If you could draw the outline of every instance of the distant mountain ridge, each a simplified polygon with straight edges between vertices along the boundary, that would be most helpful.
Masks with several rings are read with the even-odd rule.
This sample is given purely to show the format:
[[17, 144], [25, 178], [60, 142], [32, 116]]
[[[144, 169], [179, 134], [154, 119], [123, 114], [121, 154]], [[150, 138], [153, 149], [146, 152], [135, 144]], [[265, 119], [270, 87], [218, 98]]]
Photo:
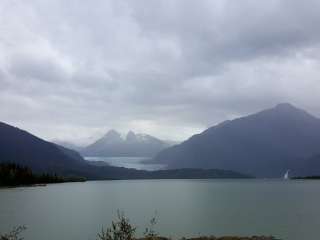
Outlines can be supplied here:
[[78, 152], [81, 151], [81, 150], [83, 147], [79, 145], [66, 141], [58, 140], [51, 140], [51, 142], [56, 144], [60, 146], [62, 146], [66, 148], [71, 149]]
[[189, 169], [185, 170], [181, 169], [176, 170], [148, 171], [109, 166], [101, 162], [89, 162], [84, 160], [77, 152], [53, 143], [46, 141], [18, 128], [9, 125], [4, 123], [0, 122], [0, 163], [14, 163], [23, 166], [29, 167], [34, 171], [38, 173], [57, 173], [58, 175], [67, 177], [70, 176], [84, 177], [90, 180], [123, 179], [153, 179], [184, 178], [246, 178], [251, 176], [235, 172], [216, 169], [205, 170], [197, 169]]
[[166, 149], [160, 152], [153, 160], [158, 163], [167, 164], [169, 168], [213, 168], [226, 169], [251, 174], [260, 177], [279, 177], [289, 168], [293, 174], [301, 176], [320, 173], [320, 164], [312, 164], [318, 168], [307, 167], [309, 166], [304, 159], [320, 153], [320, 120], [303, 110], [295, 107], [289, 103], [284, 103], [272, 108], [244, 117], [230, 121], [226, 121], [208, 129], [201, 133], [193, 136], [186, 141], [180, 144]]
[[147, 134], [137, 134], [130, 130], [124, 138], [116, 130], [109, 130], [104, 136], [88, 146], [80, 150], [80, 153], [84, 156], [93, 156], [116, 157], [124, 156], [133, 157], [151, 157], [155, 155], [162, 150], [171, 145], [166, 142]]

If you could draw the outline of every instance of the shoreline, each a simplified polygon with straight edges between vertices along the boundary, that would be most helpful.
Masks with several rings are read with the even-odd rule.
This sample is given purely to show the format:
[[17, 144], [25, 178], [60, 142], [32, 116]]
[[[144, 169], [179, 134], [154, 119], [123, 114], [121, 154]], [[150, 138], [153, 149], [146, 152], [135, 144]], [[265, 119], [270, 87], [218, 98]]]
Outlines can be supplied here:
[[[263, 236], [265, 235], [259, 236], [254, 236], [222, 236], [218, 237], [214, 236], [208, 236], [190, 237], [187, 238], [183, 237], [178, 240], [282, 240], [271, 236]], [[173, 240], [173, 239], [169, 237], [157, 236], [155, 237], [148, 237], [136, 238], [133, 240]]]
[[27, 187], [29, 188], [32, 187], [47, 187], [49, 185], [57, 184], [72, 183], [76, 183], [87, 182], [88, 180], [84, 181], [72, 181], [60, 182], [44, 183], [27, 184], [15, 185], [0, 185], [0, 190], [3, 189], [22, 188]]

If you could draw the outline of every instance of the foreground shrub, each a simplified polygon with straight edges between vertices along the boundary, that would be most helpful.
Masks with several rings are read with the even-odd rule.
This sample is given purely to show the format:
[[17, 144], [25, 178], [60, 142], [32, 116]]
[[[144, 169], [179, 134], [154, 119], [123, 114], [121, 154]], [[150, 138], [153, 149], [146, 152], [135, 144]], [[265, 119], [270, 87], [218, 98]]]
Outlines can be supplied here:
[[10, 233], [2, 235], [0, 235], [0, 240], [22, 240], [25, 238], [21, 237], [20, 236], [21, 232], [22, 232], [27, 229], [26, 228], [25, 226], [21, 226], [14, 228]]
[[136, 228], [130, 224], [130, 222], [128, 218], [126, 218], [123, 212], [117, 211], [117, 216], [118, 218], [116, 222], [112, 221], [112, 223], [111, 227], [106, 229], [106, 232], [103, 228], [101, 231], [102, 232], [98, 234], [98, 239], [103, 240], [132, 240], [134, 239], [134, 235], [136, 231]]
[[157, 232], [155, 230], [155, 226], [157, 223], [156, 212], [155, 215], [150, 221], [150, 226], [145, 229], [144, 236], [146, 240], [154, 240], [159, 238], [159, 236]]

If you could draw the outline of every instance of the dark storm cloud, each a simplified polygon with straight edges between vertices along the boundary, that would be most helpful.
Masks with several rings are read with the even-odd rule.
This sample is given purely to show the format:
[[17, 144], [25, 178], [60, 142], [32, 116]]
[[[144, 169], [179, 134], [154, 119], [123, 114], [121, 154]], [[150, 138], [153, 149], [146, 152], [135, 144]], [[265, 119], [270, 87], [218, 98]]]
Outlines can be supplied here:
[[0, 6], [0, 102], [2, 107], [0, 119], [27, 129], [43, 137], [76, 140], [98, 135], [110, 128], [117, 128], [123, 131], [131, 129], [157, 135], [166, 138], [182, 139], [226, 119], [241, 116], [281, 102], [290, 102], [306, 109], [319, 116], [320, 86], [318, 77], [320, 72], [320, 31], [317, 27], [320, 22], [320, 1], [314, 1], [232, 1], [228, 0], [214, 1], [164, 1], [156, 0], [134, 1], [35, 1], [1, 1]]

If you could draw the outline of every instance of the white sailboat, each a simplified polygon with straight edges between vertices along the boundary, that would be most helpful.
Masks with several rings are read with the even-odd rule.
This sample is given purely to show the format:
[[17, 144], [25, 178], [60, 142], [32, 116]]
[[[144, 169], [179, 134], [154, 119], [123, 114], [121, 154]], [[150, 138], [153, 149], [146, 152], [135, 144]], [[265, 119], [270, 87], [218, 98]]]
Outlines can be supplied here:
[[290, 179], [289, 178], [289, 174], [290, 170], [287, 170], [285, 174], [284, 175], [283, 179], [286, 180]]

